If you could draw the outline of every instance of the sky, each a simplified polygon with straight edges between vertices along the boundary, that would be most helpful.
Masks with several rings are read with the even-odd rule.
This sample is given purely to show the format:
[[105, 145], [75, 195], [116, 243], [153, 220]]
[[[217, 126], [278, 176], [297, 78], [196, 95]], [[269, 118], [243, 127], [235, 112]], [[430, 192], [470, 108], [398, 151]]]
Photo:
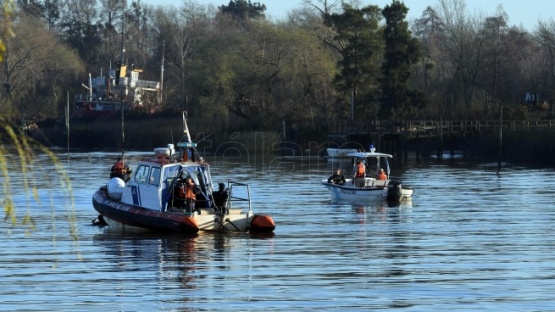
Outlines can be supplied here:
[[[470, 14], [477, 13], [477, 14], [492, 15], [496, 12], [497, 7], [501, 4], [509, 18], [509, 26], [523, 26], [527, 31], [532, 31], [536, 28], [538, 21], [542, 21], [546, 22], [551, 20], [555, 11], [555, 0], [465, 0], [466, 7]], [[273, 19], [282, 19], [287, 17], [287, 12], [292, 10], [302, 8], [302, 0], [250, 0], [254, 3], [259, 2], [266, 6], [266, 16]], [[439, 5], [439, 0], [405, 0], [404, 3], [409, 9], [407, 20], [412, 20], [421, 17], [423, 11], [429, 6], [435, 7]], [[141, 0], [142, 3], [153, 5], [172, 5], [175, 7], [181, 7], [186, 0]], [[211, 4], [216, 7], [229, 4], [229, 0], [191, 0], [197, 3], [206, 5]], [[390, 4], [392, 0], [361, 0], [361, 5], [377, 5], [382, 8], [386, 5]]]

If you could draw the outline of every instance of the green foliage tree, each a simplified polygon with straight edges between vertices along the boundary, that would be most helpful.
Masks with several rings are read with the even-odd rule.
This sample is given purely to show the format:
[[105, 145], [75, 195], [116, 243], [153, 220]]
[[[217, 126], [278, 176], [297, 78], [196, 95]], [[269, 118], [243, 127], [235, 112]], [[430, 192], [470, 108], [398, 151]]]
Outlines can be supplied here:
[[[340, 71], [335, 80], [337, 90], [342, 94], [344, 103], [342, 116], [347, 117], [348, 112], [356, 111], [358, 116], [365, 116], [376, 112], [370, 105], [378, 99], [379, 89], [377, 85], [377, 79], [380, 75], [378, 65], [381, 59], [382, 43], [380, 39], [381, 33], [378, 24], [382, 16], [378, 6], [368, 6], [361, 9], [357, 9], [347, 4], [344, 4], [342, 13], [335, 13], [324, 16], [325, 24], [334, 29], [336, 35], [331, 39], [324, 42], [340, 54], [338, 64]], [[351, 115], [351, 121], [355, 117]]]
[[[211, 11], [209, 7], [189, 4], [181, 11], [156, 10], [156, 27], [165, 40], [166, 79], [172, 83], [165, 86], [169, 109], [186, 109], [197, 117], [218, 118], [226, 128], [230, 126], [252, 129], [266, 129], [270, 127], [280, 127], [282, 119], [290, 124], [298, 123], [314, 129], [320, 119], [329, 111], [325, 108], [335, 97], [330, 84], [335, 68], [332, 57], [317, 38], [303, 29], [287, 23], [273, 24], [265, 20], [252, 20], [247, 23], [238, 23], [233, 19]], [[309, 115], [311, 123], [304, 122]], [[215, 126], [221, 123], [215, 122], [210, 125]]]
[[411, 67], [418, 62], [420, 55], [420, 48], [419, 41], [412, 37], [411, 33], [408, 28], [408, 24], [405, 19], [408, 10], [403, 3], [394, 0], [391, 4], [386, 6], [382, 11], [386, 21], [386, 26], [384, 32], [385, 47], [384, 60], [382, 67], [383, 76], [382, 81], [383, 99], [383, 103], [379, 113], [381, 118], [398, 120], [414, 115], [417, 110], [424, 104], [424, 97], [422, 93], [412, 89], [408, 85], [409, 79], [411, 72]]
[[73, 74], [83, 72], [83, 66], [79, 58], [67, 47], [59, 42], [55, 36], [49, 31], [43, 21], [32, 16], [23, 14], [17, 16], [17, 21], [14, 25], [13, 30], [16, 36], [5, 40], [8, 50], [5, 55], [4, 61], [0, 66], [0, 80], [4, 88], [0, 90], [0, 107], [14, 117], [18, 117], [24, 120], [36, 118], [47, 118], [56, 117], [58, 112], [58, 101], [65, 93], [60, 86], [73, 79]]
[[265, 17], [264, 11], [266, 10], [266, 6], [258, 2], [253, 3], [249, 0], [248, 1], [242, 0], [230, 0], [229, 5], [223, 5], [219, 7], [220, 11], [224, 14], [228, 14], [239, 20], [247, 21], [253, 19], [264, 19]]
[[329, 103], [329, 83], [331, 75], [329, 69], [333, 67], [331, 58], [326, 53], [317, 38], [310, 35], [303, 30], [284, 24], [274, 27], [265, 21], [251, 25], [250, 33], [231, 27], [222, 27], [209, 42], [203, 43], [202, 50], [196, 51], [205, 57], [197, 59], [197, 67], [206, 70], [208, 80], [204, 80], [202, 89], [204, 92], [199, 98], [204, 104], [215, 103], [222, 105], [217, 111], [226, 112], [244, 122], [248, 121], [254, 129], [270, 125], [277, 125], [283, 120], [300, 122], [310, 115], [313, 121], [326, 111], [320, 107]]

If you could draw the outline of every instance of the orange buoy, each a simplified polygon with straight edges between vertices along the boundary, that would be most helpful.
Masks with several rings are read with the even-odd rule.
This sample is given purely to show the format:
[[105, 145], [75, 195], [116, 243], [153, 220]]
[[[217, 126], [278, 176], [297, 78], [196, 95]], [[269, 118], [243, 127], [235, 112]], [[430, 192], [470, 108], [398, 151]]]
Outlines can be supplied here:
[[255, 214], [252, 219], [251, 224], [250, 231], [252, 232], [263, 233], [272, 232], [275, 228], [275, 224], [273, 220], [270, 216], [262, 214]]

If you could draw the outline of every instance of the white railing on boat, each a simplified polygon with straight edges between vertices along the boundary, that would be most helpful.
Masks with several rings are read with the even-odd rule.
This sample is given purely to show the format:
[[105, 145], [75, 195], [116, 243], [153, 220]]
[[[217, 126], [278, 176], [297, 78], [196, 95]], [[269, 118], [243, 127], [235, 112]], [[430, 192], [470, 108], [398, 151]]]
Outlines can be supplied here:
[[[226, 207], [231, 210], [232, 206], [232, 202], [248, 202], [248, 212], [252, 212], [251, 202], [250, 191], [249, 185], [244, 183], [239, 182], [235, 182], [229, 181], [228, 184], [229, 195]], [[240, 193], [238, 195], [234, 193], [234, 187], [236, 193]], [[244, 188], [243, 192], [241, 188]]]

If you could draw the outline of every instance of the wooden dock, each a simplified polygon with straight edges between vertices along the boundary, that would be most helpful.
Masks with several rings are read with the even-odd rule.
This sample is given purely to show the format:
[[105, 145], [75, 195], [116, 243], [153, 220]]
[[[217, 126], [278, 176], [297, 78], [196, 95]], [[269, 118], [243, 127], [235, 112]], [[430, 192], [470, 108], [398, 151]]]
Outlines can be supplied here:
[[407, 137], [417, 136], [421, 137], [426, 136], [432, 137], [444, 134], [456, 134], [464, 136], [499, 132], [501, 127], [506, 131], [514, 131], [518, 129], [527, 129], [538, 128], [551, 129], [555, 128], [555, 120], [528, 121], [524, 120], [482, 120], [474, 121], [466, 120], [462, 121], [442, 120], [412, 120], [401, 123], [395, 123], [388, 121], [373, 120], [353, 123], [345, 121], [331, 123], [328, 129], [328, 139], [336, 139], [349, 140], [349, 137], [363, 135], [403, 135]]
[[406, 159], [408, 152], [415, 152], [417, 156], [422, 155], [435, 155], [440, 159], [445, 151], [455, 156], [456, 151], [467, 150], [476, 140], [485, 135], [496, 136], [492, 144], [498, 145], [497, 149], [501, 150], [501, 137], [506, 133], [519, 130], [542, 129], [555, 130], [555, 120], [530, 121], [518, 120], [480, 120], [476, 121], [428, 120], [412, 120], [396, 124], [389, 121], [374, 121], [353, 123], [341, 122], [330, 124], [328, 132], [328, 145], [343, 147], [361, 146], [365, 148], [371, 144], [379, 147], [380, 151], [390, 153], [398, 157]]

